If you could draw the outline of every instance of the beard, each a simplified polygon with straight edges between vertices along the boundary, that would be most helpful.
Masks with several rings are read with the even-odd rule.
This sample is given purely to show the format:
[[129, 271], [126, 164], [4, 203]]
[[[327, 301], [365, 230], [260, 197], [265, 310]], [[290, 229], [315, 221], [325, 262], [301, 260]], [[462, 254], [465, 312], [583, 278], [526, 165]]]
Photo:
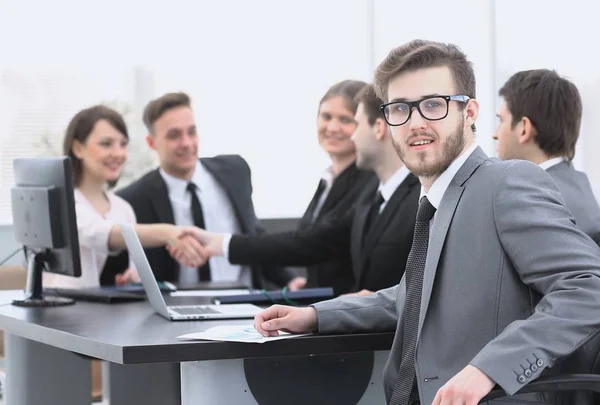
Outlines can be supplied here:
[[[416, 153], [415, 159], [406, 159], [406, 150], [409, 146], [404, 148], [397, 143], [393, 136], [391, 137], [393, 145], [397, 153], [406, 166], [415, 176], [427, 178], [440, 176], [460, 154], [465, 145], [466, 139], [464, 131], [465, 127], [465, 123], [461, 120], [456, 127], [452, 134], [446, 138], [440, 149], [441, 156], [435, 155], [428, 159], [429, 153], [426, 151]], [[414, 136], [424, 135], [433, 138], [438, 143], [440, 138], [437, 134], [420, 133]]]

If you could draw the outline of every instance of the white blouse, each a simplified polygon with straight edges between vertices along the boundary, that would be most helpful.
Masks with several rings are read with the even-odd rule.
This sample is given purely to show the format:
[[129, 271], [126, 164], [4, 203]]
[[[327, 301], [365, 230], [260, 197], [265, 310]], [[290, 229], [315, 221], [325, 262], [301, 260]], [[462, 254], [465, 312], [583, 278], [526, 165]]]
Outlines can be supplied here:
[[[77, 221], [78, 236], [80, 247], [81, 266], [82, 274], [79, 278], [44, 272], [43, 277], [43, 285], [47, 287], [76, 288], [95, 287], [99, 286], [99, 277], [109, 255], [121, 253], [109, 251], [108, 244], [110, 231], [115, 224], [122, 223], [136, 223], [135, 214], [130, 204], [120, 197], [112, 193], [106, 193], [110, 206], [109, 211], [103, 215], [99, 213], [79, 190], [75, 188], [75, 205]], [[133, 266], [130, 259], [130, 266]]]

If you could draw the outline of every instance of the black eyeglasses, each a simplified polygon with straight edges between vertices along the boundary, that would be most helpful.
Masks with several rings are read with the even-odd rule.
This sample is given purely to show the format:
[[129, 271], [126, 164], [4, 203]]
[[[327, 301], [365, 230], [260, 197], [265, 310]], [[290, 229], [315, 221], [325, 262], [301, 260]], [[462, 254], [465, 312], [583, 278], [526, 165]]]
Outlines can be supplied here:
[[429, 97], [420, 100], [409, 102], [393, 102], [380, 105], [380, 110], [382, 111], [386, 121], [391, 126], [399, 126], [405, 124], [411, 117], [414, 108], [416, 108], [424, 119], [431, 121], [441, 120], [447, 117], [449, 108], [449, 101], [468, 102], [471, 97], [464, 95], [458, 95], [448, 96], [441, 95], [437, 96]]

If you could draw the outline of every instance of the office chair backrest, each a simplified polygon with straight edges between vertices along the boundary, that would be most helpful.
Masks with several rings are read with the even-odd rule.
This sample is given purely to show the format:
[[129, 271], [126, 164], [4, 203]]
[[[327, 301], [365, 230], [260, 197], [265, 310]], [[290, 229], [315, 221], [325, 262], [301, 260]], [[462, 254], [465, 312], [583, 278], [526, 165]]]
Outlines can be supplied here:
[[[571, 355], [565, 358], [560, 364], [556, 364], [554, 368], [556, 372], [551, 369], [548, 370], [549, 374], [593, 374], [600, 375], [600, 332]], [[571, 392], [560, 393], [562, 400], [560, 403], [577, 405], [580, 404], [600, 404], [600, 395], [595, 393], [579, 391], [580, 392]]]

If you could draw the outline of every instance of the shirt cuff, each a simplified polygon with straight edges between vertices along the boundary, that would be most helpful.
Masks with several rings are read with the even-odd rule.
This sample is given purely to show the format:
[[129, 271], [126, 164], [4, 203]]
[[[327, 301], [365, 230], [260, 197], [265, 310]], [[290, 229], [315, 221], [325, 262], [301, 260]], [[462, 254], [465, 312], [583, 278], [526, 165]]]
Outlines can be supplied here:
[[223, 257], [229, 260], [229, 247], [232, 236], [232, 234], [223, 234], [222, 247]]

